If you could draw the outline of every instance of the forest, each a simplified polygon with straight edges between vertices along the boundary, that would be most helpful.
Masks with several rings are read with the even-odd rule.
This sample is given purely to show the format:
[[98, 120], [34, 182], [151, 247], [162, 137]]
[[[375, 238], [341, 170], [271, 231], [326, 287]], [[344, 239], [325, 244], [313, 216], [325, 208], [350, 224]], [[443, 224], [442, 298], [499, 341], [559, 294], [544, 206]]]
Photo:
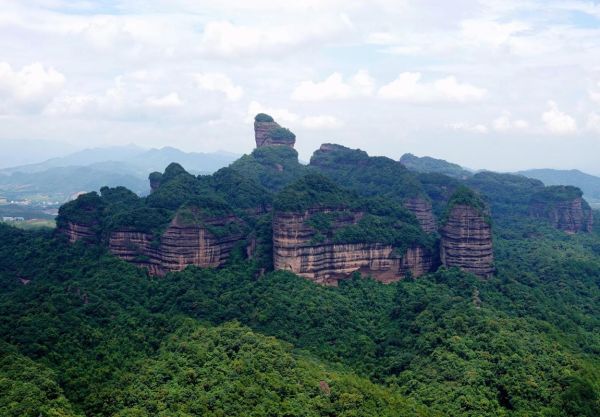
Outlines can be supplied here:
[[[591, 233], [566, 234], [543, 219], [527, 216], [526, 202], [580, 196], [576, 189], [545, 188], [539, 181], [484, 172], [461, 181], [438, 174], [412, 173], [387, 158], [376, 158], [340, 147], [338, 154], [315, 155], [309, 166], [299, 165], [294, 149], [260, 149], [211, 176], [193, 176], [174, 163], [151, 179], [162, 184], [148, 197], [142, 199], [123, 187], [103, 188], [99, 194], [89, 193], [62, 207], [58, 223], [75, 219], [95, 225], [98, 241], [69, 243], [64, 235], [48, 230], [25, 231], [0, 224], [0, 416], [70, 416], [485, 416], [596, 417], [600, 408], [600, 229], [597, 221]], [[341, 242], [389, 239], [400, 247], [407, 238], [434, 246], [436, 235], [425, 237], [414, 216], [400, 205], [403, 198], [416, 195], [430, 199], [439, 218], [455, 204], [469, 204], [486, 215], [494, 228], [495, 275], [485, 280], [455, 268], [440, 268], [424, 276], [383, 284], [357, 272], [334, 287], [322, 286], [288, 272], [272, 270], [269, 239], [271, 220], [269, 212], [252, 219], [247, 208], [275, 206], [278, 210], [299, 210], [315, 204], [367, 212], [360, 222], [331, 236]], [[203, 216], [233, 212], [247, 220], [246, 226], [255, 231], [260, 249], [252, 258], [238, 245], [221, 268], [188, 268], [159, 277], [113, 256], [102, 242], [107, 232], [122, 225], [159, 232], [175, 214], [186, 212], [192, 221], [203, 222]], [[334, 219], [325, 213], [311, 219], [311, 227], [326, 232]], [[191, 207], [201, 205], [206, 211], [198, 217]], [[348, 160], [363, 167], [354, 171]], [[273, 164], [285, 167], [280, 176]]]

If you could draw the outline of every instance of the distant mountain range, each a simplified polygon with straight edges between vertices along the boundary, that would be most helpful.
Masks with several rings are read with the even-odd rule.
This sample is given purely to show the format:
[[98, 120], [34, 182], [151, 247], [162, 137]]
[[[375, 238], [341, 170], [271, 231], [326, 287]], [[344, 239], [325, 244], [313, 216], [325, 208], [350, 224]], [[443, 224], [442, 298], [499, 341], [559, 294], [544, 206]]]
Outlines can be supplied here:
[[[526, 177], [541, 180], [546, 186], [555, 185], [572, 185], [578, 187], [584, 192], [584, 196], [589, 203], [595, 206], [600, 206], [600, 177], [588, 174], [578, 170], [538, 169], [523, 170], [514, 173]], [[428, 173], [441, 173], [455, 178], [464, 179], [473, 175], [473, 172], [457, 164], [451, 163], [441, 159], [437, 159], [429, 157], [418, 157], [412, 154], [408, 153], [401, 157], [400, 162], [409, 169], [414, 171]]]
[[473, 173], [457, 164], [451, 163], [441, 159], [438, 159], [426, 156], [422, 157], [418, 157], [408, 152], [401, 157], [400, 162], [409, 169], [417, 172], [430, 173], [432, 172], [444, 174], [454, 178], [463, 179], [469, 178]]
[[578, 187], [584, 192], [584, 196], [591, 204], [600, 205], [600, 177], [588, 174], [578, 170], [535, 169], [516, 172], [518, 174], [540, 180], [546, 185], [573, 185]]
[[204, 153], [187, 153], [172, 147], [166, 147], [159, 149], [145, 149], [131, 145], [126, 146], [88, 149], [60, 157], [54, 158], [38, 163], [0, 169], [0, 197], [10, 200], [30, 199], [36, 201], [57, 201], [62, 203], [75, 194], [84, 191], [98, 190], [102, 186], [110, 186], [123, 185], [140, 195], [149, 192], [148, 174], [154, 171], [162, 171], [170, 162], [177, 162], [194, 174], [208, 174], [228, 165], [240, 156], [226, 152]]

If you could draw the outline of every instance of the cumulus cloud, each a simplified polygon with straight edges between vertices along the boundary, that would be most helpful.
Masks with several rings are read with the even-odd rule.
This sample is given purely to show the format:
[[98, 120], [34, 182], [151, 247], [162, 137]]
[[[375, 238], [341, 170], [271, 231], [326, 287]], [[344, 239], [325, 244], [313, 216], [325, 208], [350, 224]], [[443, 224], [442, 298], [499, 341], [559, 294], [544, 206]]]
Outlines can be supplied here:
[[448, 125], [449, 128], [453, 130], [463, 131], [473, 133], [484, 134], [488, 132], [488, 127], [483, 124], [473, 124], [462, 122], [456, 122]]
[[360, 70], [346, 81], [341, 73], [336, 72], [332, 74], [323, 81], [319, 82], [307, 81], [301, 83], [296, 87], [291, 96], [293, 100], [304, 101], [338, 100], [371, 95], [374, 88], [374, 80], [366, 70]]
[[298, 47], [332, 39], [343, 34], [352, 28], [352, 24], [346, 15], [341, 14], [333, 18], [325, 19], [314, 19], [308, 22], [264, 26], [256, 25], [245, 25], [235, 24], [228, 21], [210, 21], [204, 27], [200, 41], [200, 51], [206, 55], [224, 58], [237, 58], [254, 56], [258, 54], [269, 55], [293, 51]]
[[328, 115], [316, 115], [302, 116], [284, 108], [277, 108], [264, 106], [256, 101], [252, 101], [248, 107], [246, 121], [249, 122], [253, 121], [256, 114], [261, 113], [266, 113], [272, 116], [279, 123], [284, 125], [288, 124], [292, 126], [300, 126], [309, 129], [321, 130], [334, 129], [341, 127], [345, 124], [336, 117]]
[[335, 117], [327, 115], [323, 115], [319, 116], [307, 116], [302, 119], [302, 126], [308, 129], [335, 129], [343, 126], [343, 122]]
[[297, 122], [300, 118], [300, 116], [284, 108], [277, 108], [264, 106], [260, 103], [256, 101], [251, 101], [249, 104], [247, 114], [246, 121], [249, 122], [253, 121], [256, 114], [261, 113], [266, 113], [272, 116], [276, 121], [284, 123], [293, 123]]
[[591, 100], [597, 103], [600, 103], [600, 82], [598, 83], [597, 84], [598, 90], [590, 90], [589, 92], [589, 96]]
[[553, 101], [548, 101], [548, 110], [542, 113], [541, 118], [548, 132], [557, 135], [563, 135], [572, 134], [577, 132], [577, 125], [575, 119], [571, 116], [559, 110], [557, 104]]
[[513, 120], [509, 112], [503, 112], [501, 115], [492, 121], [492, 126], [494, 130], [499, 131], [520, 130], [525, 129], [529, 127], [529, 123], [527, 121], [520, 119]]
[[150, 97], [145, 101], [146, 105], [151, 107], [162, 108], [167, 108], [180, 107], [185, 103], [181, 99], [177, 93], [173, 92], [161, 97]]
[[195, 81], [199, 88], [208, 91], [216, 91], [224, 94], [228, 100], [235, 101], [239, 100], [243, 95], [243, 88], [234, 84], [230, 78], [224, 74], [218, 73], [200, 73], [194, 75]]
[[499, 23], [494, 21], [479, 19], [472, 19], [461, 22], [461, 37], [468, 43], [483, 45], [489, 45], [497, 47], [510, 41], [512, 36], [525, 31], [529, 29], [529, 25], [522, 22], [517, 22]]
[[45, 66], [38, 62], [25, 66], [19, 70], [14, 70], [6, 61], [0, 64], [0, 102], [6, 111], [15, 110], [15, 107], [30, 110], [39, 110], [45, 106], [64, 86], [66, 79], [64, 75], [51, 67], [46, 68]]
[[591, 113], [588, 117], [586, 128], [589, 130], [595, 133], [599, 133], [600, 135], [600, 114], [595, 113]]
[[467, 83], [459, 83], [454, 76], [450, 76], [430, 82], [423, 82], [421, 73], [405, 72], [399, 75], [397, 79], [381, 87], [378, 92], [378, 96], [385, 99], [391, 99], [408, 102], [419, 103], [442, 102], [461, 102], [480, 101], [486, 94], [486, 90]]

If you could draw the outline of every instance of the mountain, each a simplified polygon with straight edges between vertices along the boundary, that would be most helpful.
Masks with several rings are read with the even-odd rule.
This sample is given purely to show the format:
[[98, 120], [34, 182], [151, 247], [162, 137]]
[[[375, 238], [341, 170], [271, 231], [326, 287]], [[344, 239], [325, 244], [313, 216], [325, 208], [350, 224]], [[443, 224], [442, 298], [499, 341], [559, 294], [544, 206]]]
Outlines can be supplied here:
[[440, 159], [436, 159], [428, 156], [420, 157], [407, 153], [401, 157], [400, 162], [409, 169], [414, 171], [426, 173], [440, 173], [454, 178], [465, 179], [471, 176], [472, 172], [463, 168], [459, 165]]
[[161, 169], [175, 160], [195, 173], [210, 173], [232, 162], [237, 156], [226, 152], [206, 153], [187, 153], [171, 147], [148, 150], [131, 145], [118, 147], [86, 149], [63, 157], [55, 158], [35, 164], [13, 167], [0, 170], [0, 195], [9, 199], [49, 200], [62, 202], [79, 192], [98, 190], [103, 186], [112, 186], [123, 185], [139, 194], [148, 193], [147, 177], [151, 172]]
[[593, 205], [600, 205], [600, 177], [595, 176], [576, 170], [537, 169], [533, 169], [516, 172], [527, 177], [538, 179], [547, 185], [571, 185], [580, 188], [583, 192], [586, 199]]
[[0, 414], [10, 416], [64, 415], [69, 416], [321, 416], [596, 417], [600, 401], [600, 228], [580, 189], [572, 186], [545, 186], [541, 181], [518, 175], [483, 172], [461, 179], [434, 172], [415, 172], [398, 161], [327, 142], [314, 152], [308, 165], [301, 164], [294, 148], [297, 137], [263, 113], [255, 119], [256, 150], [210, 175], [196, 175], [174, 162], [150, 175], [151, 193], [142, 197], [121, 185], [83, 194], [60, 207], [56, 230], [24, 231], [0, 224]]
[[28, 139], [0, 139], [0, 169], [18, 165], [35, 164], [46, 160], [49, 158], [58, 158], [73, 153], [76, 148], [68, 144], [56, 141]]

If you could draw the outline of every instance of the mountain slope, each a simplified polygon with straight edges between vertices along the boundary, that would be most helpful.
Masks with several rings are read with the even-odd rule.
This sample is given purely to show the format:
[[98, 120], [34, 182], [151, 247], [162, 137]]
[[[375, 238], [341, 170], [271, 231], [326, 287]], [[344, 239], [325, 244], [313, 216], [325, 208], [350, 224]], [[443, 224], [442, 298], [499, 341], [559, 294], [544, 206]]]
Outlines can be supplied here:
[[171, 147], [146, 150], [130, 145], [121, 147], [88, 149], [64, 157], [51, 159], [42, 163], [9, 168], [0, 170], [0, 195], [9, 199], [25, 199], [59, 201], [63, 202], [76, 193], [98, 190], [103, 186], [125, 186], [139, 194], [148, 193], [147, 176], [154, 171], [161, 170], [171, 162], [178, 162], [194, 173], [211, 173], [231, 163], [238, 156], [226, 152], [209, 153], [187, 153]]
[[532, 169], [518, 172], [516, 173], [530, 178], [534, 178], [540, 180], [546, 185], [572, 185], [580, 188], [583, 192], [586, 199], [593, 204], [600, 204], [600, 177], [595, 176], [576, 170], [536, 169]]
[[459, 165], [445, 161], [445, 160], [433, 158], [428, 156], [420, 157], [407, 153], [400, 158], [400, 162], [409, 169], [415, 171], [425, 173], [437, 173], [447, 175], [454, 178], [463, 179], [470, 177], [473, 174]]

